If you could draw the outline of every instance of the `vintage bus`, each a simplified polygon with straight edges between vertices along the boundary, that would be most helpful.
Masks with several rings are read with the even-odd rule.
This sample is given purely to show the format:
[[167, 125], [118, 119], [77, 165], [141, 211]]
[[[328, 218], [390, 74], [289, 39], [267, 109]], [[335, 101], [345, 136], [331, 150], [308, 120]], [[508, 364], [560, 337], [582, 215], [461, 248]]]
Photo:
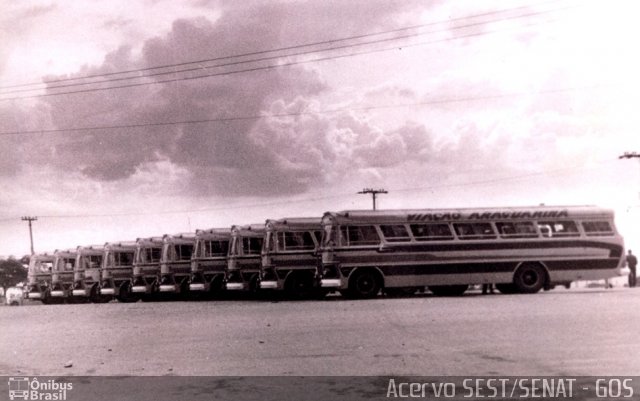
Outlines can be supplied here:
[[160, 279], [159, 292], [168, 293], [188, 294], [189, 290], [189, 281], [191, 274], [191, 260], [194, 250], [196, 238], [194, 232], [174, 235], [163, 235], [163, 246], [160, 264]]
[[339, 289], [344, 295], [355, 298], [375, 297], [381, 289], [397, 289], [408, 290], [427, 287], [436, 295], [462, 295], [471, 284], [494, 284], [503, 293], [534, 293], [558, 283], [565, 283], [577, 280], [601, 280], [619, 275], [625, 263], [624, 244], [615, 227], [613, 211], [592, 206], [538, 206], [470, 209], [360, 211], [327, 212], [322, 218], [323, 234], [318, 274], [322, 288]]
[[148, 238], [138, 238], [136, 241], [136, 249], [135, 253], [131, 289], [132, 293], [137, 294], [141, 296], [154, 294], [158, 292], [158, 288], [160, 276], [160, 265], [163, 243], [162, 237], [152, 237]]
[[77, 253], [75, 249], [71, 249], [67, 250], [56, 250], [54, 254], [55, 258], [52, 270], [51, 289], [49, 293], [50, 297], [53, 302], [63, 302], [66, 300], [72, 300], [72, 292], [74, 273], [74, 268], [76, 263]]
[[248, 291], [255, 294], [259, 289], [259, 276], [261, 265], [261, 253], [265, 230], [264, 224], [252, 224], [254, 225], [236, 226], [232, 226], [231, 231], [231, 243], [227, 262], [226, 281], [226, 289], [234, 291]]
[[133, 265], [136, 246], [136, 242], [118, 242], [116, 243], [106, 243], [104, 247], [104, 254], [101, 280], [101, 287], [100, 291], [102, 295], [114, 297], [121, 302], [135, 302], [139, 298], [133, 294], [131, 290], [133, 271]]
[[101, 272], [103, 263], [104, 245], [96, 245], [94, 246], [78, 246], [76, 261], [74, 268], [74, 281], [72, 294], [74, 297], [83, 298], [95, 303], [101, 303], [108, 302], [111, 298], [101, 294], [100, 290]]
[[27, 286], [27, 290], [26, 295], [27, 299], [39, 300], [46, 304], [49, 302], [52, 273], [52, 269], [55, 258], [52, 254], [45, 253], [33, 255], [30, 259], [28, 269]]
[[195, 249], [191, 261], [191, 277], [189, 287], [192, 294], [206, 294], [214, 297], [221, 295], [225, 287], [225, 276], [231, 233], [229, 228], [213, 228], [205, 230], [196, 230], [196, 238]]
[[266, 233], [264, 239], [260, 277], [260, 288], [284, 291], [288, 297], [298, 299], [314, 297], [320, 295], [322, 291], [316, 284], [315, 277], [318, 259], [316, 251], [320, 242], [322, 229], [319, 218], [287, 218], [278, 220], [267, 220], [265, 226]]

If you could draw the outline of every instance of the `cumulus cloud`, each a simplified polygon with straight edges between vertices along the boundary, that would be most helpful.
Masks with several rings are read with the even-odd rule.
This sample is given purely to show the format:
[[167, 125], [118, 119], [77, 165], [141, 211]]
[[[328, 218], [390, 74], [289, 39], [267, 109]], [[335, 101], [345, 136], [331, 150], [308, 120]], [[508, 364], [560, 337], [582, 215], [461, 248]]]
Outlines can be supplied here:
[[[142, 165], [167, 161], [189, 171], [186, 191], [197, 194], [239, 195], [296, 193], [305, 191], [310, 185], [327, 179], [339, 165], [388, 167], [405, 160], [409, 145], [400, 131], [388, 133], [348, 115], [291, 119], [260, 118], [206, 123], [55, 133], [36, 143], [32, 162], [43, 163], [99, 181], [125, 180], [140, 171]], [[180, 81], [174, 83], [42, 98], [42, 104], [48, 109], [54, 127], [108, 126], [134, 123], [204, 120], [257, 116], [300, 107], [299, 99], [312, 99], [330, 91], [321, 73], [309, 66], [293, 66], [279, 69]], [[340, 2], [340, 13], [336, 13], [329, 3], [296, 4], [295, 8], [285, 3], [269, 3], [258, 6], [222, 9], [219, 18], [212, 20], [205, 17], [175, 20], [169, 33], [146, 40], [139, 54], [127, 45], [109, 53], [99, 67], [84, 66], [76, 75], [108, 74], [116, 71], [143, 68], [275, 48], [288, 44], [316, 41], [334, 29], [344, 35], [369, 31], [371, 25], [388, 25], [390, 16], [401, 14], [410, 4], [403, 2], [378, 2], [380, 7]], [[232, 71], [233, 66], [226, 69], [208, 69], [203, 65], [202, 71], [209, 73]], [[377, 156], [381, 151], [389, 156], [383, 161]], [[168, 76], [159, 76], [153, 79], [162, 80]]]

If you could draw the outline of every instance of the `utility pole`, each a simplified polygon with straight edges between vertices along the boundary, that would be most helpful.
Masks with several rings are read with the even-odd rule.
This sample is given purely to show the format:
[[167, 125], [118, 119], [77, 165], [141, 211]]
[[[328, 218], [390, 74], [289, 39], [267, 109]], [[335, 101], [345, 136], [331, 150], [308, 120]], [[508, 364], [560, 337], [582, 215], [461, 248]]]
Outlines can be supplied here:
[[31, 251], [31, 255], [35, 254], [34, 253], [33, 241], [32, 228], [32, 221], [37, 221], [37, 217], [29, 216], [23, 216], [21, 219], [24, 221], [28, 221], [30, 238]]
[[619, 156], [619, 159], [630, 159], [635, 158], [640, 159], [640, 154], [636, 152], [624, 152], [624, 154]]
[[358, 194], [370, 194], [372, 195], [373, 203], [373, 209], [375, 212], [376, 208], [376, 195], [379, 194], [384, 194], [388, 193], [387, 191], [383, 189], [379, 189], [375, 190], [370, 188], [364, 188], [363, 190], [358, 192]]
[[636, 152], [625, 152], [623, 155], [619, 156], [619, 159], [627, 159], [636, 158], [640, 158], [640, 154], [639, 154]]

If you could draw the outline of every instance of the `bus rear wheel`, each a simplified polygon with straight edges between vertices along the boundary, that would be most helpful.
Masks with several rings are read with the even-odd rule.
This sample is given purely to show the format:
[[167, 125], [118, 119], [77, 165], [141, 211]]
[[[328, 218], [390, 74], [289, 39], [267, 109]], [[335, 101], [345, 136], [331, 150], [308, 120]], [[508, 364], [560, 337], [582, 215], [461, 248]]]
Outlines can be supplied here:
[[527, 263], [519, 267], [514, 276], [514, 284], [519, 293], [537, 293], [544, 287], [547, 277], [545, 270], [538, 264]]
[[377, 296], [382, 286], [381, 283], [381, 279], [375, 270], [367, 269], [362, 269], [355, 272], [349, 281], [349, 288], [346, 295], [350, 298], [360, 299], [373, 298]]
[[440, 285], [438, 286], [428, 286], [429, 290], [436, 296], [459, 296], [463, 295], [466, 290], [468, 289], [468, 285]]

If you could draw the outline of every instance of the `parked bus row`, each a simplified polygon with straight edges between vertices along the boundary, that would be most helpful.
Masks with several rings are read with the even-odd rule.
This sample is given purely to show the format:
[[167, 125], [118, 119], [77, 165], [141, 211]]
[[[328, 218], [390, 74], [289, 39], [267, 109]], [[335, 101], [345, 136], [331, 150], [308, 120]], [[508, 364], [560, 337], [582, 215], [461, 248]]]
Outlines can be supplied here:
[[191, 233], [137, 239], [131, 242], [117, 242], [34, 255], [30, 262], [26, 297], [48, 303], [73, 302], [106, 302], [114, 298], [122, 302], [161, 298], [220, 297], [230, 293], [281, 293], [293, 298], [321, 297], [335, 290], [350, 298], [372, 298], [383, 292], [389, 295], [410, 294], [427, 289], [436, 295], [462, 295], [472, 284], [494, 284], [502, 293], [532, 293], [577, 280], [602, 280], [620, 275], [625, 263], [623, 239], [615, 228], [613, 211], [592, 206], [539, 206], [513, 208], [441, 209], [326, 212], [322, 218], [286, 218], [259, 224], [202, 230]]

